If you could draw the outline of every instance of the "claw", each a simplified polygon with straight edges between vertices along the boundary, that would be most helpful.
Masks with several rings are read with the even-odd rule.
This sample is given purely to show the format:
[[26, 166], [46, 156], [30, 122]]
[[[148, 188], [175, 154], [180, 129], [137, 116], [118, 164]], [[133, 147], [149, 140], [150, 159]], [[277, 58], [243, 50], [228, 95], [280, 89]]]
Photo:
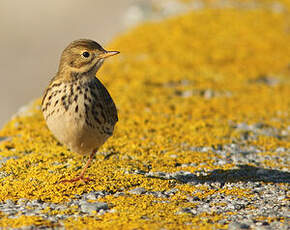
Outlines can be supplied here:
[[97, 150], [94, 150], [90, 155], [88, 160], [80, 175], [77, 177], [73, 179], [67, 179], [60, 181], [60, 183], [75, 182], [80, 180], [84, 182], [85, 183], [90, 182], [88, 181], [93, 181], [93, 180], [87, 177], [84, 177], [84, 175], [94, 156]]

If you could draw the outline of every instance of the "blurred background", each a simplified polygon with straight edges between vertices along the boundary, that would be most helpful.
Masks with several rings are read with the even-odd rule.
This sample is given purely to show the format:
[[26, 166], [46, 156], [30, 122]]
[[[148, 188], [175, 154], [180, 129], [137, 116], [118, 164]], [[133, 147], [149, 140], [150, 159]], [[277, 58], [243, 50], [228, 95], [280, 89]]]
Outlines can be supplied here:
[[1, 33], [0, 40], [0, 68], [1, 72], [0, 81], [0, 128], [22, 106], [35, 98], [39, 98], [51, 78], [56, 74], [60, 54], [64, 47], [73, 40], [80, 38], [90, 38], [95, 40], [105, 46], [111, 39], [128, 26], [126, 22], [126, 15], [135, 0], [87, 0], [83, 1], [71, 0], [56, 0], [44, 1], [32, 0], [20, 1], [0, 0], [0, 29]]
[[[0, 68], [1, 72], [0, 79], [0, 128], [18, 111], [20, 107], [41, 96], [49, 81], [53, 77], [56, 72], [61, 52], [71, 41], [81, 38], [89, 38], [97, 41], [105, 47], [107, 43], [119, 34], [125, 31], [139, 23], [150, 20], [157, 21], [161, 19], [193, 10], [198, 10], [209, 7], [218, 8], [228, 7], [247, 8], [252, 8], [262, 3], [264, 1], [254, 0], [250, 2], [241, 0], [165, 0], [60, 0], [41, 1], [35, 0], [18, 1], [4, 0], [0, 0]], [[272, 4], [270, 8], [280, 12], [280, 5]]]
[[203, 7], [203, 0], [197, 0], [187, 4], [179, 0], [85, 0], [81, 1], [75, 0], [54, 0], [46, 1], [30, 0], [22, 1], [0, 0], [0, 68], [1, 72], [0, 81], [0, 128], [10, 119], [12, 115], [18, 111], [20, 107], [41, 96], [50, 79], [53, 77], [56, 72], [61, 52], [71, 41], [81, 38], [89, 38], [97, 41], [104, 46], [120, 33], [141, 22], [148, 20], [158, 20], [165, 17], [178, 14], [191, 9], [198, 9]]

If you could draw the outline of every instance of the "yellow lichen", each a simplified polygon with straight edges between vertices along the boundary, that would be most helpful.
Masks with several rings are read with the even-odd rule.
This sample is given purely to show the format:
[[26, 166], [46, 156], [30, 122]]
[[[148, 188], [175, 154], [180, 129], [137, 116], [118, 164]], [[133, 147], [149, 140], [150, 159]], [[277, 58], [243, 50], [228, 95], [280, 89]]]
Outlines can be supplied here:
[[16, 219], [13, 218], [13, 219], [3, 216], [0, 215], [1, 216], [1, 220], [0, 225], [2, 229], [9, 229], [14, 228], [27, 227], [32, 226], [39, 227], [41, 226], [42, 228], [47, 227], [59, 227], [59, 225], [58, 224], [54, 224], [49, 221], [43, 219], [43, 218], [35, 216], [21, 216]]
[[[219, 193], [239, 197], [251, 197], [247, 190], [222, 188], [214, 190], [202, 185], [198, 187], [188, 184], [177, 183], [172, 179], [149, 178], [134, 171], [171, 173], [182, 170], [175, 165], [186, 165], [181, 169], [189, 172], [218, 170], [230, 170], [236, 166], [232, 164], [214, 165], [215, 160], [222, 157], [214, 151], [203, 153], [189, 149], [193, 147], [206, 146], [213, 147], [239, 141], [243, 132], [232, 125], [242, 123], [250, 124], [262, 123], [266, 126], [282, 131], [289, 127], [290, 86], [289, 67], [290, 46], [289, 27], [286, 14], [273, 12], [262, 9], [247, 10], [229, 9], [204, 9], [158, 23], [147, 23], [115, 39], [109, 46], [121, 51], [120, 57], [106, 63], [98, 75], [105, 83], [116, 103], [119, 113], [119, 121], [114, 136], [101, 148], [87, 174], [95, 181], [87, 184], [79, 182], [74, 185], [57, 183], [64, 177], [73, 177], [79, 173], [84, 163], [82, 156], [75, 154], [58, 144], [46, 127], [39, 108], [40, 100], [36, 101], [29, 116], [19, 116], [12, 119], [0, 132], [0, 136], [7, 136], [12, 138], [1, 143], [0, 148], [2, 157], [17, 156], [1, 166], [0, 189], [0, 200], [37, 199], [47, 202], [59, 203], [71, 199], [76, 195], [91, 191], [124, 192], [128, 195], [116, 197], [112, 195], [106, 196], [102, 201], [112, 204], [114, 212], [74, 219], [70, 218], [62, 221], [67, 228], [90, 229], [159, 229], [163, 227], [170, 229], [213, 228], [226, 228], [215, 222], [235, 213], [216, 214], [210, 213], [194, 216], [185, 213], [177, 214], [181, 207], [195, 206], [185, 201], [185, 197], [195, 192], [199, 198], [205, 198], [215, 193]], [[248, 140], [247, 144], [256, 146], [267, 153], [279, 147], [290, 148], [289, 137], [278, 138], [273, 136], [260, 135], [254, 140]], [[0, 227], [16, 227], [33, 225], [49, 226], [50, 223], [37, 217], [22, 217], [10, 219], [4, 215], [0, 221]], [[147, 195], [130, 195], [126, 192], [138, 186], [150, 191], [165, 191], [175, 188], [179, 190], [170, 198], [168, 203], [162, 203], [162, 199]], [[263, 165], [279, 168], [279, 161], [273, 162], [262, 162]], [[265, 84], [268, 78], [275, 78], [277, 82]], [[75, 206], [61, 213], [71, 213], [75, 211]], [[45, 212], [54, 214], [60, 213], [46, 208]]]

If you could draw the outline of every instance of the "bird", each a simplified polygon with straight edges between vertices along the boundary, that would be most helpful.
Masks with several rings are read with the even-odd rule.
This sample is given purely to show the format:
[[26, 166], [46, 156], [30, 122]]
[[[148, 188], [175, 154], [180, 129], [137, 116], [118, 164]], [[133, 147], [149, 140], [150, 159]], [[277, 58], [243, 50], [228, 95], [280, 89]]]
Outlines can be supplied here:
[[57, 73], [51, 80], [48, 86], [44, 92], [41, 105], [41, 109], [48, 128], [58, 141], [72, 151], [89, 157], [79, 176], [72, 179], [65, 179], [60, 181], [61, 183], [81, 181], [85, 182], [92, 181], [89, 177], [84, 176], [86, 171], [99, 148], [105, 143], [107, 139], [113, 135], [114, 128], [118, 120], [118, 115], [116, 106], [112, 98], [107, 90], [100, 80], [95, 75], [107, 58], [120, 53], [118, 51], [106, 51], [100, 44], [93, 40], [87, 39], [80, 39], [72, 42], [63, 50], [61, 56]]

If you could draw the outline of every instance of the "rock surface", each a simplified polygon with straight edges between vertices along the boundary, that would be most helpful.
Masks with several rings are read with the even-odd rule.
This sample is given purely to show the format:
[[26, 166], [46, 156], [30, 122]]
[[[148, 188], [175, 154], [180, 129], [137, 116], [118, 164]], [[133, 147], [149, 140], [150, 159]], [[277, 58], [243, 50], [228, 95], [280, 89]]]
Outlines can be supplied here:
[[109, 90], [118, 107], [120, 119], [113, 137], [101, 148], [88, 171], [88, 176], [94, 180], [88, 183], [60, 184], [59, 180], [76, 176], [80, 171], [86, 159], [68, 150], [57, 142], [46, 127], [39, 108], [40, 99], [23, 108], [0, 132], [0, 227], [14, 229], [200, 229], [289, 229], [289, 185], [290, 181], [289, 164], [290, 143], [289, 96], [289, 36], [287, 16], [290, 6], [281, 0], [279, 11], [272, 0], [264, 5], [257, 1], [247, 1], [247, 5], [239, 1], [216, 1], [221, 5], [211, 5], [213, 1], [193, 1], [202, 4], [199, 8], [180, 16], [142, 25], [115, 40], [110, 46], [121, 48], [121, 56], [107, 63], [98, 75]]

